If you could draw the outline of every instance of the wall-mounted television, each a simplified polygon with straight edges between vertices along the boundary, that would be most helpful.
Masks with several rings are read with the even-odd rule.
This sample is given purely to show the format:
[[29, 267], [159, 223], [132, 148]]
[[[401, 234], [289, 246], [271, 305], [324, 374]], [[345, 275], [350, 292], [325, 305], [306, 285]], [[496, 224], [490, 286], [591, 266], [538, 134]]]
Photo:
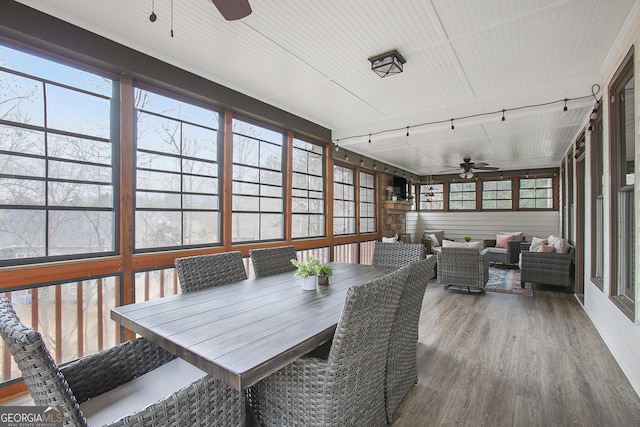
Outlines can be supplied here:
[[393, 179], [393, 193], [396, 194], [399, 200], [406, 200], [407, 196], [407, 181], [406, 179], [402, 177], [394, 176]]

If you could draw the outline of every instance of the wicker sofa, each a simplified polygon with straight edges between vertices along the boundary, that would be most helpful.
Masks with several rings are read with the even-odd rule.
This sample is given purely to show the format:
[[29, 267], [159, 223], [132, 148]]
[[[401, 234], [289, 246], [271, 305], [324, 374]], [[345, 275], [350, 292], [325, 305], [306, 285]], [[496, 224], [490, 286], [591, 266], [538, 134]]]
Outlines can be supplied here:
[[574, 262], [575, 248], [570, 245], [568, 253], [551, 252], [553, 253], [533, 252], [529, 252], [530, 242], [521, 242], [521, 258], [520, 262], [521, 276], [521, 284], [524, 289], [526, 282], [549, 285], [571, 287], [574, 280]]

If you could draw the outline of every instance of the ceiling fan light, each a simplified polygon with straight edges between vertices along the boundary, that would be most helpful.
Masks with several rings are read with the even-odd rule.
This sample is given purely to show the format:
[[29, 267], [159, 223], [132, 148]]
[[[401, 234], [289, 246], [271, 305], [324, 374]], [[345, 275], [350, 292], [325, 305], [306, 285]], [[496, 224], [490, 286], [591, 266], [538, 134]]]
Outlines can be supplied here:
[[371, 68], [376, 74], [382, 78], [403, 72], [403, 65], [407, 61], [395, 49], [369, 58], [368, 59], [371, 63]]

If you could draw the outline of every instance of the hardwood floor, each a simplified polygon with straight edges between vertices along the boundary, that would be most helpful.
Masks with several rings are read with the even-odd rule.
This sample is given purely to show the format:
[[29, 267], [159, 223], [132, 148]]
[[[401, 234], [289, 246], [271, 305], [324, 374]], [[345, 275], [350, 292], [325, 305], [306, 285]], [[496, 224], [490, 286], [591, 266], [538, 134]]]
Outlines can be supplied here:
[[425, 295], [420, 322], [418, 353], [419, 381], [396, 411], [393, 426], [640, 426], [640, 400], [574, 296], [560, 291], [534, 289], [533, 297], [494, 293], [471, 295], [448, 293], [440, 285], [429, 285]]
[[[533, 297], [493, 293], [466, 295], [446, 292], [440, 285], [429, 285], [425, 295], [420, 323], [418, 354], [419, 381], [396, 411], [393, 426], [545, 426], [595, 426], [618, 427], [640, 426], [640, 399], [632, 388], [586, 315], [572, 294], [536, 289]], [[28, 404], [30, 398], [26, 396], [19, 401], [13, 400], [3, 404]]]

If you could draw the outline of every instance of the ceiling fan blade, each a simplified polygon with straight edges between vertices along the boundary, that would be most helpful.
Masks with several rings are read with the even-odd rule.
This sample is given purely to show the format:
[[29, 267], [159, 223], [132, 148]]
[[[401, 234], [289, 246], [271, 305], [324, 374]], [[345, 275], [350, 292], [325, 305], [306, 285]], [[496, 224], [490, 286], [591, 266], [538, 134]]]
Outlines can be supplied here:
[[224, 18], [228, 21], [238, 20], [244, 18], [252, 13], [252, 10], [248, 0], [212, 0], [213, 3], [219, 11]]
[[497, 167], [483, 166], [481, 167], [475, 167], [472, 169], [481, 170], [496, 170], [500, 169]]
[[488, 166], [489, 164], [485, 162], [481, 162], [477, 163], [471, 163], [472, 165], [472, 167], [476, 168]]

